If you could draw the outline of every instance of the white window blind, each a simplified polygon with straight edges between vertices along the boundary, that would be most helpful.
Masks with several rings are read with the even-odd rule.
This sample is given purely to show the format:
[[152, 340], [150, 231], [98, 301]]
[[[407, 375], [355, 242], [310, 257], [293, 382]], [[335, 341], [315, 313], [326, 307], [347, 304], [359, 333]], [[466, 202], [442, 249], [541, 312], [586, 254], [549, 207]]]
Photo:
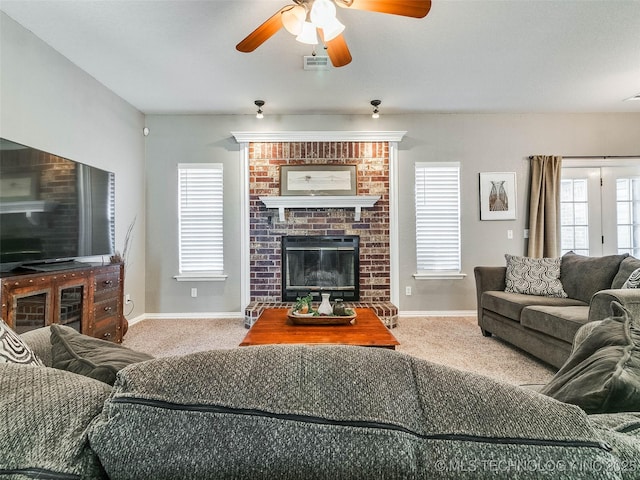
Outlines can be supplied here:
[[428, 163], [416, 163], [415, 168], [416, 241], [417, 257], [417, 267], [418, 273], [430, 274], [447, 273], [456, 274], [461, 272], [460, 221], [460, 166], [458, 162], [450, 162], [444, 163], [430, 162]]
[[179, 271], [182, 276], [192, 274], [201, 275], [209, 273], [216, 275], [222, 274], [224, 265], [223, 260], [223, 169], [221, 164], [178, 164], [179, 199]]

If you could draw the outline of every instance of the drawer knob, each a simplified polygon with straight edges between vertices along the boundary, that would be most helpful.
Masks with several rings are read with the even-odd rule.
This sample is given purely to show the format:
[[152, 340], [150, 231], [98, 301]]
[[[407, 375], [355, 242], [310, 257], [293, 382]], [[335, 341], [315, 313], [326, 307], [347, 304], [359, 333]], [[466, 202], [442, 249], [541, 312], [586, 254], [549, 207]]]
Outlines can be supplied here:
[[111, 337], [111, 333], [109, 332], [105, 332], [107, 333], [104, 333], [103, 337], [105, 338], [109, 338]]
[[111, 280], [105, 280], [103, 283], [106, 285], [112, 285], [113, 283], [113, 281]]
[[105, 306], [104, 308], [104, 312], [105, 311], [107, 312], [112, 310], [112, 306]]

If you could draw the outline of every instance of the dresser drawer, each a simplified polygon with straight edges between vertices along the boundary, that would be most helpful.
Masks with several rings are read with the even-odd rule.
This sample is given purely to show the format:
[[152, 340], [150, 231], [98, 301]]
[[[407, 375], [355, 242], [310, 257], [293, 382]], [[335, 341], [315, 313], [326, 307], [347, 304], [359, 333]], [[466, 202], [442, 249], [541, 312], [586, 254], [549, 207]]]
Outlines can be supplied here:
[[110, 341], [115, 342], [120, 342], [121, 340], [118, 329], [118, 323], [115, 316], [114, 318], [109, 318], [95, 324], [95, 329], [92, 335], [96, 338]]
[[119, 288], [120, 275], [118, 270], [110, 270], [95, 275], [94, 286], [94, 292], [96, 296], [104, 294], [110, 292]]
[[109, 317], [113, 317], [118, 315], [118, 298], [117, 296], [110, 299], [94, 304], [94, 322], [98, 322], [103, 319]]

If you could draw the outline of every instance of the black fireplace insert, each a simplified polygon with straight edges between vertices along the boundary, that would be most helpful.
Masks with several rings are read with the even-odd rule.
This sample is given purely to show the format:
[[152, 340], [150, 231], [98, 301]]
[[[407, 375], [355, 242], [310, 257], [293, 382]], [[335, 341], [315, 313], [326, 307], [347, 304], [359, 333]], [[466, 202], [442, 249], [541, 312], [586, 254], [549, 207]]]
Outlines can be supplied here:
[[330, 293], [331, 299], [340, 298], [346, 301], [359, 301], [359, 236], [349, 235], [345, 236], [282, 236], [282, 301], [295, 301], [297, 297], [305, 296], [310, 293], [319, 299], [321, 293]]

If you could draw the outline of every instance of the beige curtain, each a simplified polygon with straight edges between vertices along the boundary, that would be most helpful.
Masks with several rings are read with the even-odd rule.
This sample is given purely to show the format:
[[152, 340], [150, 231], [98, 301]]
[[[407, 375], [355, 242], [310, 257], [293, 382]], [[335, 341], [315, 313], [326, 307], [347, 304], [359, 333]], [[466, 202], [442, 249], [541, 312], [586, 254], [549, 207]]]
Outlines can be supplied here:
[[529, 214], [529, 233], [528, 256], [536, 258], [559, 256], [560, 250], [560, 188], [562, 156], [534, 156], [531, 160], [531, 180]]

